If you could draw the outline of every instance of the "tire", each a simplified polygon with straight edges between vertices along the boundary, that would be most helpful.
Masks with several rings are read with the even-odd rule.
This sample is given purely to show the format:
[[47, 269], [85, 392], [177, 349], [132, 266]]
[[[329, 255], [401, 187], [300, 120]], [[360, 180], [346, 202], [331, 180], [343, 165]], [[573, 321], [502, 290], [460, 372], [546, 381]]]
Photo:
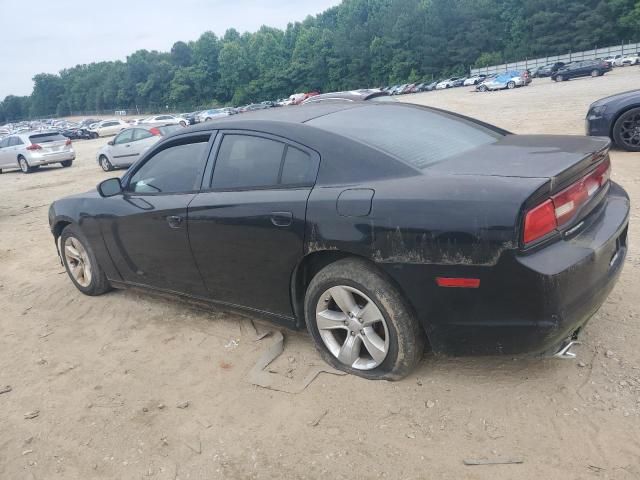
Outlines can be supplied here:
[[[86, 238], [79, 228], [75, 225], [71, 224], [64, 229], [60, 238], [60, 250], [64, 265], [68, 275], [72, 282], [80, 292], [86, 295], [93, 296], [101, 295], [107, 292], [112, 288], [103, 270], [98, 263], [96, 258]], [[78, 267], [83, 273], [79, 276], [73, 273], [78, 271]], [[89, 271], [85, 270], [88, 265]], [[72, 250], [68, 250], [70, 246]]]
[[182, 127], [186, 127], [187, 125], [187, 123], [183, 121], [179, 122], [179, 123]]
[[591, 77], [597, 77], [601, 75], [600, 71], [596, 69], [594, 69], [591, 73]]
[[109, 160], [105, 155], [101, 155], [99, 158], [99, 163], [101, 167], [105, 172], [109, 172], [113, 170], [113, 166]]
[[555, 81], [559, 82], [563, 82], [564, 80], [564, 79], [563, 75], [558, 75], [555, 77]]
[[[398, 380], [408, 375], [421, 360], [425, 343], [425, 334], [402, 295], [374, 266], [361, 259], [343, 259], [327, 266], [317, 273], [310, 283], [305, 296], [305, 313], [307, 328], [319, 352], [325, 361], [337, 369], [371, 380]], [[334, 297], [341, 298], [342, 305], [354, 305], [349, 311], [358, 313], [348, 315], [339, 307]], [[363, 312], [372, 322], [369, 326], [366, 319], [359, 320], [358, 314]], [[324, 316], [320, 313], [328, 311], [329, 315]]]
[[205, 122], [207, 122], [211, 120], [211, 118], [207, 117], [205, 120]]
[[623, 113], [615, 122], [612, 131], [612, 136], [616, 146], [627, 151], [640, 152], [640, 108], [634, 108]]
[[507, 88], [510, 89], [514, 89], [516, 85], [515, 86], [515, 82], [511, 81], [507, 83]]
[[99, 138], [99, 134], [95, 132], [91, 132], [90, 137], [91, 139], [95, 139]]
[[488, 88], [486, 85], [479, 85], [481, 86], [477, 89], [481, 92], [485, 92], [489, 89]]
[[28, 162], [25, 157], [19, 155], [18, 160], [18, 165], [20, 169], [24, 174], [28, 174], [34, 171], [33, 167], [29, 166]]
[[73, 162], [72, 160], [68, 160], [60, 162], [62, 166], [62, 167], [67, 168], [72, 166]]

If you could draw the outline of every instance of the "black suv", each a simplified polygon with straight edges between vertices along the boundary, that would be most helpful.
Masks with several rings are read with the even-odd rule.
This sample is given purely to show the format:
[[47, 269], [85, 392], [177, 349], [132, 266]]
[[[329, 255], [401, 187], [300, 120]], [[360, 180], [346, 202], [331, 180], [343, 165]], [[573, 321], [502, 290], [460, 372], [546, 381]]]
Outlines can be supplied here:
[[551, 79], [559, 82], [578, 77], [587, 76], [598, 77], [611, 70], [610, 66], [604, 62], [596, 60], [588, 60], [586, 61], [580, 61], [567, 64], [551, 75]]

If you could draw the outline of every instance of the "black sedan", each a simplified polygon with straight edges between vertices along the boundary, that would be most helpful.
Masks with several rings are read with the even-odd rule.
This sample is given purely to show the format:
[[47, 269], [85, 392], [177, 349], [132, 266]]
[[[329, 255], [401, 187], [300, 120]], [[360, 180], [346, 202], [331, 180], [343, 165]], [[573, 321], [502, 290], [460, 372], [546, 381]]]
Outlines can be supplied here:
[[307, 328], [320, 353], [332, 366], [371, 379], [397, 379], [407, 375], [421, 359], [426, 342], [435, 353], [511, 354], [525, 352], [544, 355], [565, 354], [589, 318], [599, 309], [619, 277], [626, 254], [629, 198], [622, 188], [610, 180], [609, 140], [594, 137], [517, 135], [452, 113], [403, 103], [337, 102], [258, 112], [190, 127], [160, 140], [120, 178], [105, 179], [95, 191], [58, 200], [49, 209], [50, 227], [71, 280], [86, 295], [100, 295], [113, 288], [140, 287], [265, 315], [288, 328]]
[[620, 149], [636, 152], [640, 152], [640, 90], [633, 90], [601, 99], [593, 103], [589, 108], [586, 119], [586, 135], [610, 137]]
[[611, 70], [611, 66], [602, 61], [594, 60], [587, 60], [585, 61], [572, 62], [561, 67], [551, 74], [551, 79], [558, 82], [566, 81], [575, 78], [588, 76], [595, 77], [601, 76]]

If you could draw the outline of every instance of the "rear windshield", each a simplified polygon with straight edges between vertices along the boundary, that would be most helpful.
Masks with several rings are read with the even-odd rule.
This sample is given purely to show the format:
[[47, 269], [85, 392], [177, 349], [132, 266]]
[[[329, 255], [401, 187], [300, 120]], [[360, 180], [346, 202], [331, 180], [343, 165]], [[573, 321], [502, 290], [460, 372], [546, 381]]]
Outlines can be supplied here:
[[179, 125], [168, 125], [170, 126], [165, 126], [157, 127], [163, 136], [165, 136], [178, 130], [180, 130], [184, 128]]
[[380, 104], [340, 111], [310, 120], [308, 124], [343, 136], [350, 137], [387, 153], [420, 169], [487, 144], [496, 143], [503, 135], [478, 124], [444, 113], [413, 107], [380, 103]]
[[44, 133], [40, 134], [30, 135], [29, 140], [33, 143], [43, 143], [61, 141], [66, 141], [67, 138], [56, 132], [51, 133]]

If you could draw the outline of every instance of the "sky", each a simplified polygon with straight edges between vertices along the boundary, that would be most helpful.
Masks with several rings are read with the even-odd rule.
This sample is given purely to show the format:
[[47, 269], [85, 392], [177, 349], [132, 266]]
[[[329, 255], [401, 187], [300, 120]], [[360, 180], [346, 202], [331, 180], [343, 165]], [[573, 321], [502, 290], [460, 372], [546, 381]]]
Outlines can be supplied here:
[[58, 73], [61, 69], [98, 61], [125, 60], [126, 56], [140, 49], [169, 51], [174, 42], [195, 40], [204, 32], [210, 30], [220, 36], [229, 28], [235, 28], [240, 32], [257, 30], [263, 25], [284, 28], [289, 22], [302, 20], [308, 15], [314, 15], [340, 3], [340, 0], [112, 0], [105, 2], [96, 1], [46, 0], [0, 0], [0, 16], [3, 20], [0, 44], [3, 60], [0, 64], [0, 101], [9, 94], [30, 95], [33, 86], [32, 77], [38, 73]]

